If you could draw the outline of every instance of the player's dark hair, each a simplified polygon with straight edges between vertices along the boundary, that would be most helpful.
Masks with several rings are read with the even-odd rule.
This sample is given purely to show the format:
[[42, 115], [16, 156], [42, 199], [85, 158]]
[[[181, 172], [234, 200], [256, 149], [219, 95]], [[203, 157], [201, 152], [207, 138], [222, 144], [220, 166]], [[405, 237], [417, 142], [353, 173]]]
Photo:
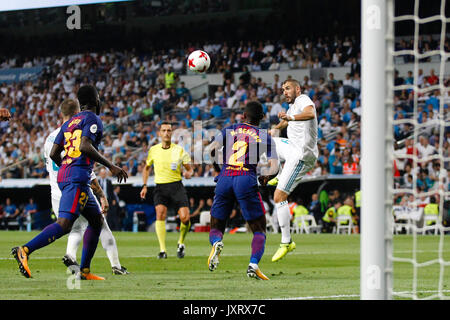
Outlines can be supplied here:
[[260, 102], [256, 101], [251, 101], [246, 104], [244, 112], [245, 112], [249, 123], [256, 125], [259, 125], [259, 123], [263, 118], [264, 117], [263, 108]]
[[78, 109], [78, 102], [72, 99], [66, 99], [61, 103], [60, 108], [61, 112], [64, 117], [71, 117], [77, 113]]
[[98, 93], [95, 87], [91, 85], [85, 85], [81, 87], [80, 88], [77, 93], [77, 97], [82, 108], [83, 109], [87, 107], [93, 107], [98, 108], [98, 103], [97, 96], [98, 98]]
[[298, 81], [294, 79], [289, 79], [285, 80], [282, 84], [282, 85], [286, 85], [285, 84], [290, 82], [299, 87], [301, 87], [299, 81]]
[[168, 121], [165, 121], [161, 122], [160, 126], [160, 130], [162, 126], [165, 125], [169, 125], [173, 126], [172, 122]]

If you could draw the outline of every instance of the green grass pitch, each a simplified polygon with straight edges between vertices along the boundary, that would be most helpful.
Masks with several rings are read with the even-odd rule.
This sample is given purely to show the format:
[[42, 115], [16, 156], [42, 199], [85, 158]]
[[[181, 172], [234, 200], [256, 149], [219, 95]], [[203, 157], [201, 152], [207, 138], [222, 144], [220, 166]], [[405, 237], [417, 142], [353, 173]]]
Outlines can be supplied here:
[[[106, 277], [106, 281], [80, 281], [80, 289], [69, 290], [67, 285], [68, 275], [61, 259], [65, 252], [67, 236], [32, 254], [29, 263], [33, 278], [28, 280], [19, 274], [17, 264], [10, 254], [12, 246], [22, 245], [35, 236], [38, 232], [1, 231], [0, 236], [0, 299], [103, 299], [110, 300], [121, 299], [192, 300], [202, 299], [209, 300], [298, 299], [359, 299], [360, 281], [360, 265], [359, 261], [360, 235], [300, 234], [292, 235], [298, 247], [280, 261], [273, 264], [270, 259], [279, 246], [280, 234], [268, 234], [264, 256], [260, 264], [261, 269], [271, 281], [259, 281], [247, 278], [246, 271], [250, 256], [252, 234], [224, 234], [224, 247], [218, 269], [213, 272], [208, 271], [207, 263], [210, 247], [207, 233], [188, 233], [186, 240], [186, 256], [183, 260], [176, 257], [176, 244], [178, 233], [167, 232], [167, 241], [168, 260], [156, 259], [159, 247], [155, 233], [114, 232], [118, 245], [120, 261], [132, 273], [125, 276], [112, 275], [109, 261], [100, 243], [91, 266], [94, 273]], [[422, 298], [435, 293], [438, 287], [439, 275], [439, 263], [418, 269], [417, 289]], [[394, 292], [412, 292], [413, 265], [409, 263], [394, 263]], [[439, 236], [419, 236], [417, 248], [417, 261], [422, 262], [438, 258]], [[412, 258], [413, 236], [401, 235], [395, 237], [394, 244], [395, 256]], [[443, 256], [445, 261], [450, 261], [450, 237], [445, 236]], [[444, 275], [444, 291], [450, 296], [450, 269], [446, 267]], [[80, 247], [78, 261], [81, 253]]]

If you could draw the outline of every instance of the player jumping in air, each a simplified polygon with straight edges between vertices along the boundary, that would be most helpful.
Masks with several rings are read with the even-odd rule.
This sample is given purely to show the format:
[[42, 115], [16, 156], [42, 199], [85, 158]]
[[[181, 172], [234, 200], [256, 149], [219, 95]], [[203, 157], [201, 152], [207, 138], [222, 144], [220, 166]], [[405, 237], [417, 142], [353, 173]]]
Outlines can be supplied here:
[[276, 205], [277, 216], [282, 235], [280, 246], [272, 258], [273, 262], [280, 260], [289, 252], [295, 249], [295, 242], [292, 241], [290, 233], [290, 212], [287, 199], [289, 195], [296, 187], [300, 182], [303, 176], [314, 167], [316, 161], [318, 156], [317, 139], [317, 120], [315, 108], [313, 101], [306, 95], [301, 94], [301, 87], [297, 80], [292, 79], [285, 81], [282, 85], [283, 94], [289, 104], [289, 108], [287, 112], [281, 112], [277, 115], [282, 121], [271, 130], [272, 137], [275, 133], [275, 129], [283, 129], [287, 127], [287, 133], [288, 139], [274, 138], [276, 144], [277, 152], [280, 158], [286, 160], [282, 170], [274, 180], [277, 185], [274, 195], [274, 201]]
[[278, 169], [278, 162], [274, 142], [267, 132], [258, 128], [260, 120], [264, 117], [261, 103], [252, 101], [246, 105], [244, 113], [244, 123], [232, 125], [222, 130], [221, 135], [214, 140], [214, 150], [218, 150], [223, 145], [222, 153], [215, 152], [220, 158], [221, 154], [224, 160], [215, 161], [223, 164], [221, 171], [215, 179], [217, 183], [214, 200], [211, 210], [211, 227], [209, 238], [212, 247], [208, 262], [209, 270], [213, 271], [218, 267], [220, 253], [224, 245], [222, 241], [227, 219], [232, 211], [235, 201], [239, 203], [243, 216], [253, 233], [252, 250], [250, 261], [247, 271], [248, 277], [264, 280], [269, 280], [261, 271], [258, 266], [264, 252], [266, 237], [266, 225], [265, 210], [258, 187], [256, 168], [261, 155], [265, 153], [269, 162], [269, 166], [263, 176], [268, 176], [276, 174]]
[[[51, 159], [50, 154], [54, 142], [56, 137], [60, 131], [59, 127], [47, 136], [44, 146], [44, 154], [46, 161], [46, 168], [49, 173], [50, 184], [51, 188], [51, 196], [53, 212], [58, 216], [59, 210], [59, 205], [61, 197], [61, 191], [58, 186], [57, 177], [59, 169]], [[88, 225], [88, 221], [81, 215], [74, 223], [68, 236], [68, 240], [66, 254], [63, 258], [63, 262], [67, 267], [74, 266], [79, 267], [76, 258], [76, 254], [84, 233]], [[100, 238], [102, 245], [105, 250], [111, 264], [113, 274], [119, 275], [128, 274], [127, 269], [120, 264], [116, 242], [114, 237], [105, 219], [103, 219], [103, 224]], [[79, 104], [77, 100], [67, 99], [61, 104], [60, 109], [63, 119], [63, 123], [69, 120], [71, 117], [80, 112]], [[94, 172], [92, 172], [91, 179], [91, 186], [93, 193], [99, 198], [101, 205], [101, 210], [103, 214], [107, 213], [109, 206], [107, 199], [97, 180]]]
[[[125, 171], [102, 156], [97, 150], [102, 138], [103, 130], [103, 124], [99, 117], [101, 107], [97, 90], [92, 85], [87, 85], [80, 88], [77, 95], [82, 111], [63, 124], [50, 153], [50, 157], [59, 168], [57, 182], [62, 194], [59, 206], [59, 214], [56, 222], [47, 226], [34, 238], [23, 246], [14, 247], [11, 252], [17, 261], [21, 274], [30, 279], [31, 274], [28, 264], [28, 257], [33, 252], [52, 243], [70, 231], [74, 222], [81, 214], [88, 220], [89, 224], [84, 234], [80, 270], [77, 274], [78, 278], [86, 280], [104, 280], [104, 278], [95, 275], [90, 272], [90, 264], [96, 250], [103, 223], [103, 216], [91, 190], [90, 181], [94, 163], [98, 162], [106, 166], [119, 181], [125, 180], [129, 177]], [[66, 151], [63, 160], [61, 156], [62, 151]]]

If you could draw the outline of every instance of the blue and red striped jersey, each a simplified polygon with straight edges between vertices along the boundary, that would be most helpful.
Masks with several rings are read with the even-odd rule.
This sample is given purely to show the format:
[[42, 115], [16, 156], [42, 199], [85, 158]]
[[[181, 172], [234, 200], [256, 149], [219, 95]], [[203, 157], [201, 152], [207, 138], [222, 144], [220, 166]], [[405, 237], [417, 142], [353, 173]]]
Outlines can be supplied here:
[[242, 123], [230, 126], [223, 129], [220, 136], [216, 139], [223, 145], [223, 165], [219, 175], [226, 176], [230, 176], [249, 175], [256, 176], [257, 172], [256, 169], [261, 156], [266, 153], [267, 159], [277, 158], [275, 143], [266, 130], [251, 125], [247, 123]]
[[91, 139], [93, 147], [97, 150], [102, 138], [103, 132], [103, 125], [101, 119], [93, 112], [86, 110], [75, 115], [69, 120], [63, 124], [59, 133], [53, 142], [65, 148], [65, 154], [61, 166], [58, 172], [57, 182], [69, 182], [90, 183], [94, 161], [80, 151], [81, 137], [86, 136]]

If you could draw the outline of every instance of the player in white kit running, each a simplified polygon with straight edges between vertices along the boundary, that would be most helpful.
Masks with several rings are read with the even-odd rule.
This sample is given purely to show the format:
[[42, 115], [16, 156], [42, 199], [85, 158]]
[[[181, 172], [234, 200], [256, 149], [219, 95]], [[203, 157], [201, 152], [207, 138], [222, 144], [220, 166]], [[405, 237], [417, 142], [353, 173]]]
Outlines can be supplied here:
[[304, 175], [313, 168], [318, 157], [317, 137], [318, 129], [316, 112], [314, 103], [307, 95], [301, 94], [301, 88], [299, 82], [293, 79], [289, 79], [284, 82], [282, 86], [283, 93], [289, 105], [287, 112], [281, 112], [277, 115], [282, 121], [271, 130], [272, 137], [276, 133], [276, 129], [280, 130], [287, 127], [287, 133], [288, 139], [282, 138], [274, 138], [279, 158], [285, 161], [284, 166], [277, 178], [278, 182], [274, 195], [274, 200], [276, 207], [277, 216], [282, 235], [281, 243], [279, 248], [272, 258], [272, 261], [277, 261], [284, 257], [287, 253], [295, 249], [295, 242], [292, 241], [290, 231], [290, 212], [287, 199], [289, 195], [296, 187], [300, 182]]
[[[46, 161], [46, 168], [49, 174], [51, 193], [52, 208], [56, 216], [58, 217], [60, 200], [62, 195], [57, 183], [57, 178], [59, 167], [54, 163], [50, 157], [50, 152], [53, 146], [54, 141], [61, 128], [56, 128], [47, 138], [44, 145], [44, 154]], [[68, 241], [66, 253], [63, 258], [63, 261], [66, 266], [78, 266], [76, 259], [76, 254], [87, 226], [88, 222], [84, 216], [80, 215], [73, 225], [71, 231], [68, 236]], [[105, 218], [103, 222], [100, 238], [102, 245], [106, 252], [111, 264], [113, 274], [119, 275], [128, 274], [127, 269], [120, 264], [116, 242], [114, 237], [107, 223]], [[74, 115], [80, 112], [79, 104], [77, 100], [67, 99], [61, 105], [60, 109], [63, 119], [63, 124], [67, 121]], [[91, 181], [91, 187], [95, 195], [100, 199], [101, 205], [101, 210], [103, 214], [108, 210], [109, 204], [97, 180], [94, 172], [92, 172]]]

